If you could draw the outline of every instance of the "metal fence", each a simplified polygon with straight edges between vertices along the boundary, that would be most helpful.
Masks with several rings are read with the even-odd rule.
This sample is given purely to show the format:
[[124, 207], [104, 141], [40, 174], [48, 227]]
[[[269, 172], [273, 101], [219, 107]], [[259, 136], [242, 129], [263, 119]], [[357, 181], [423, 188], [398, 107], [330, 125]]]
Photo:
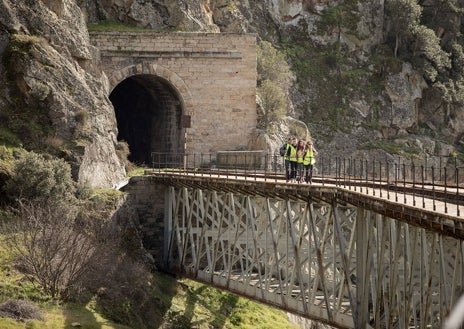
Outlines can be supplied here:
[[[371, 181], [397, 185], [402, 183], [413, 184], [426, 184], [446, 186], [456, 188], [464, 183], [464, 165], [458, 165], [457, 157], [445, 156], [430, 156], [426, 158], [410, 160], [402, 158], [369, 159], [351, 158], [338, 158], [318, 157], [314, 169], [314, 177], [335, 179], [341, 181], [352, 181], [367, 182]], [[263, 151], [224, 151], [215, 153], [184, 153], [180, 154], [164, 153], [152, 153], [152, 169], [160, 169], [173, 168], [185, 170], [214, 170], [232, 174], [237, 173], [251, 175], [255, 173], [261, 176], [266, 175], [270, 178], [275, 178], [285, 174], [285, 166], [283, 157], [277, 154], [269, 154]]]

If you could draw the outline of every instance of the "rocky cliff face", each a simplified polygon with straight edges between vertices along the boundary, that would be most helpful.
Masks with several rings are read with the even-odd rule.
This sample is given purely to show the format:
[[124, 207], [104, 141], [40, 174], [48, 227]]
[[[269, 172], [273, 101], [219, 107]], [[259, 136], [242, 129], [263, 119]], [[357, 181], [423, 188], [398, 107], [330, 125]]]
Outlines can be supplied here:
[[[366, 155], [373, 149], [388, 149], [385, 144], [395, 147], [400, 155], [414, 154], [419, 157], [426, 154], [445, 155], [462, 151], [464, 127], [464, 112], [459, 105], [443, 104], [441, 97], [410, 63], [399, 60], [386, 45], [387, 33], [393, 22], [388, 20], [384, 0], [360, 1], [349, 0], [332, 2], [323, 0], [314, 1], [298, 0], [237, 1], [231, 0], [161, 0], [148, 2], [140, 0], [118, 1], [81, 0], [80, 4], [84, 9], [90, 22], [104, 19], [121, 21], [149, 28], [198, 31], [243, 32], [257, 32], [259, 39], [270, 41], [288, 53], [299, 78], [290, 91], [289, 114], [306, 123], [322, 154], [341, 156]], [[274, 150], [289, 130], [278, 128], [279, 133], [269, 136], [264, 132], [258, 134], [252, 146]], [[448, 18], [442, 17], [443, 24], [436, 22], [436, 29], [446, 40], [453, 37], [446, 22], [459, 26], [461, 22], [459, 15], [448, 12]], [[298, 63], [307, 60], [306, 67], [298, 67]]]
[[[87, 28], [81, 11], [74, 0], [13, 1], [3, 0], [0, 3], [0, 54], [2, 59], [0, 67], [0, 111], [3, 142], [28, 149], [42, 149], [65, 158], [71, 163], [76, 180], [91, 186], [108, 187], [123, 179], [125, 171], [115, 152], [117, 129], [114, 112], [108, 97], [106, 78], [94, 61], [97, 50], [90, 45]], [[20, 140], [4, 140], [7, 133], [18, 136]]]

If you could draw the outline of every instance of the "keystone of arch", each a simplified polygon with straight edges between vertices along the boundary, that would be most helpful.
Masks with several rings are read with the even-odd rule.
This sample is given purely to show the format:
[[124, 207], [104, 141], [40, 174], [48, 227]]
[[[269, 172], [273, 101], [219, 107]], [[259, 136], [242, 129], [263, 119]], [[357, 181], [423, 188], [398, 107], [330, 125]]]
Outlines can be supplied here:
[[149, 75], [154, 75], [162, 78], [169, 82], [178, 93], [181, 101], [188, 113], [193, 107], [192, 96], [186, 84], [181, 77], [180, 77], [174, 72], [164, 67], [157, 64], [148, 64], [144, 63], [125, 67], [113, 73], [109, 79], [110, 89], [112, 90], [122, 81], [134, 75], [146, 74]]

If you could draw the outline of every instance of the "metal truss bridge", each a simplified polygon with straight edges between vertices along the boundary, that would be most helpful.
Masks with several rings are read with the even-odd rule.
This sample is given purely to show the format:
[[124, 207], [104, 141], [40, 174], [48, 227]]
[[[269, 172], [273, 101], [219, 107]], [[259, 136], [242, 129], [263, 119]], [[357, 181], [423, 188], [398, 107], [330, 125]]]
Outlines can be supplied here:
[[189, 169], [185, 166], [176, 170], [156, 169], [147, 172], [154, 183], [168, 185], [165, 212], [165, 263], [167, 268], [198, 280], [338, 328], [439, 328], [462, 291], [464, 280], [464, 219], [461, 213], [464, 199], [460, 192], [459, 180], [455, 177], [455, 183], [433, 184], [420, 179], [377, 175], [376, 179], [348, 174], [338, 171], [336, 175], [317, 176], [312, 184], [288, 184], [281, 176], [259, 171]]

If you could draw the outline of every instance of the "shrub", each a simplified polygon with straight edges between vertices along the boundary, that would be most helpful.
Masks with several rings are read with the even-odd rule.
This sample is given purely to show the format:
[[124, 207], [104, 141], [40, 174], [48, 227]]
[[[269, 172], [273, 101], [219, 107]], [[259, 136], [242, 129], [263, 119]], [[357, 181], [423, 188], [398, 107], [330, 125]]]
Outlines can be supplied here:
[[133, 169], [134, 165], [128, 160], [128, 156], [130, 155], [130, 150], [129, 145], [126, 141], [122, 140], [119, 140], [115, 148], [118, 158], [124, 165], [127, 173]]
[[79, 124], [84, 125], [87, 123], [88, 117], [89, 116], [87, 111], [83, 109], [78, 111], [75, 114], [75, 119]]
[[18, 300], [10, 299], [1, 304], [0, 305], [0, 317], [5, 317], [14, 319], [18, 321], [35, 320], [43, 320], [42, 312], [38, 307], [30, 302], [23, 300]]
[[61, 159], [53, 158], [48, 159], [43, 155], [32, 152], [23, 154], [14, 164], [13, 175], [5, 184], [5, 189], [7, 196], [13, 200], [22, 199], [26, 199], [30, 201], [45, 202], [72, 202], [75, 198], [75, 188], [71, 173], [71, 169], [68, 163]]
[[413, 32], [417, 27], [419, 25], [422, 12], [422, 8], [417, 2], [417, 0], [394, 0], [386, 3], [386, 10], [389, 16], [392, 17], [390, 29], [395, 39], [395, 51], [394, 49], [395, 58], [398, 54], [398, 49], [405, 44], [409, 44], [409, 41], [413, 39]]

